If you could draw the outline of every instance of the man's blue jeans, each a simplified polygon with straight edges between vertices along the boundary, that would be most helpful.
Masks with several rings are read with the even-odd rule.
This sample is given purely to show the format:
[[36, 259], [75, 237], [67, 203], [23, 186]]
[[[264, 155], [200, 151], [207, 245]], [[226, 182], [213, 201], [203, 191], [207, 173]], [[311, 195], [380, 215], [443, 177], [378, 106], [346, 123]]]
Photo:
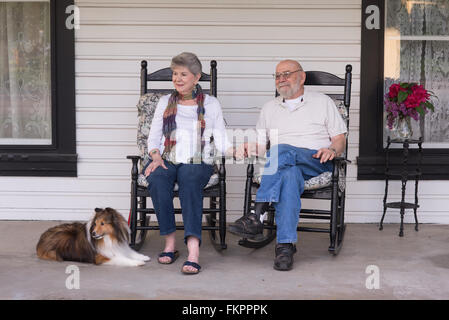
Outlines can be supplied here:
[[[160, 227], [160, 235], [167, 235], [176, 231], [176, 227], [173, 200], [174, 196], [174, 186], [177, 181], [179, 187], [178, 192], [182, 210], [182, 214], [184, 226], [184, 237], [185, 243], [188, 236], [194, 236], [201, 241], [203, 202], [203, 191], [209, 180], [213, 172], [213, 166], [204, 163], [198, 164], [174, 164], [164, 160], [164, 163], [167, 169], [159, 167], [146, 178], [148, 182], [148, 188]], [[144, 169], [151, 163], [151, 160]]]
[[[300, 197], [304, 190], [304, 182], [309, 179], [322, 173], [328, 171], [332, 171], [333, 167], [332, 160], [325, 163], [320, 163], [320, 160], [312, 157], [318, 150], [299, 148], [285, 144], [280, 144], [272, 147], [267, 154], [268, 163], [266, 163], [260, 186], [256, 195], [256, 202], [271, 202], [275, 209], [275, 216], [277, 228], [277, 243], [297, 243], [297, 227], [299, 220], [299, 214], [301, 207], [301, 202]], [[273, 174], [265, 174], [272, 165], [276, 169]]]

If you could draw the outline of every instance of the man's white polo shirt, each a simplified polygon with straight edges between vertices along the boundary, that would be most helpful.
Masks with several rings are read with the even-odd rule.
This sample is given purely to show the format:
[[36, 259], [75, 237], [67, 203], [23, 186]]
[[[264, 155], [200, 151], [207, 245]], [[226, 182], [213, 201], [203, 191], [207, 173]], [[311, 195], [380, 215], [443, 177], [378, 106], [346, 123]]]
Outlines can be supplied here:
[[[346, 124], [339, 113], [335, 104], [329, 96], [321, 93], [311, 91], [305, 88], [304, 95], [298, 99], [296, 106], [292, 107], [290, 102], [290, 107], [284, 101], [282, 97], [278, 97], [265, 104], [262, 108], [256, 128], [260, 133], [266, 130], [268, 137], [272, 142], [275, 141], [279, 144], [288, 144], [296, 147], [312, 149], [316, 150], [329, 147], [331, 143], [330, 138], [347, 132]], [[265, 144], [266, 139], [264, 134], [259, 134], [258, 143]], [[277, 138], [269, 136], [277, 133]]]

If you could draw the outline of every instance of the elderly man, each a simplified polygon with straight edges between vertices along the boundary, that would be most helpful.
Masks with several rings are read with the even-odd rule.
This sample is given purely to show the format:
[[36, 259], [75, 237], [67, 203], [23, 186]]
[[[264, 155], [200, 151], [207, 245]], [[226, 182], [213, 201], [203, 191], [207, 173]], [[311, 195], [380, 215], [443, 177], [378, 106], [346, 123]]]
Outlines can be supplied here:
[[[274, 269], [279, 270], [290, 270], [293, 265], [293, 255], [296, 251], [297, 233], [297, 227], [301, 205], [300, 197], [304, 190], [304, 181], [327, 171], [332, 171], [332, 159], [344, 152], [346, 140], [345, 135], [347, 129], [333, 101], [326, 95], [304, 89], [306, 75], [298, 61], [288, 60], [283, 60], [276, 66], [275, 80], [276, 88], [280, 96], [270, 101], [263, 106], [256, 128], [262, 133], [258, 138], [258, 143], [251, 143], [242, 145], [237, 152], [237, 157], [247, 157], [255, 154], [262, 155], [266, 152], [266, 138], [270, 139], [269, 132], [277, 131], [277, 145], [272, 145], [267, 154], [267, 160], [259, 189], [256, 195], [255, 213], [242, 217], [229, 227], [230, 232], [251, 239], [257, 239], [263, 231], [263, 225], [260, 220], [260, 216], [267, 210], [270, 201], [276, 210], [275, 216], [277, 227], [277, 241], [275, 252]], [[274, 174], [267, 173], [267, 168], [271, 166], [277, 166]]]

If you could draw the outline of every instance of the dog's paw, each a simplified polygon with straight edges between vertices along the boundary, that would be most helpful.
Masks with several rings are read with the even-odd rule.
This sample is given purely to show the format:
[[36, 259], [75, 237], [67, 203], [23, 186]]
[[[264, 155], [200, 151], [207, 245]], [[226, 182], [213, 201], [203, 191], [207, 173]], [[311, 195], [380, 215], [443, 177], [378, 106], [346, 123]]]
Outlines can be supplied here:
[[146, 262], [151, 260], [151, 258], [147, 256], [143, 255], [139, 258], [141, 258], [141, 260]]
[[135, 254], [130, 258], [134, 260], [144, 261], [147, 262], [145, 261], [150, 261], [151, 259], [151, 258], [142, 254]]
[[130, 265], [135, 266], [141, 266], [145, 265], [145, 261], [137, 260], [136, 260]]

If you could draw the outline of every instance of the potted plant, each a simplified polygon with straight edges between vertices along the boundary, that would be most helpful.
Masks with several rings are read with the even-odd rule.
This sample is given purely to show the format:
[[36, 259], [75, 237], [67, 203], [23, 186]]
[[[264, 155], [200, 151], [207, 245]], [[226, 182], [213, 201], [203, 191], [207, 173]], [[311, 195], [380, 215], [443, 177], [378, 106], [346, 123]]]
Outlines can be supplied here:
[[390, 130], [394, 130], [396, 138], [403, 139], [409, 139], [413, 134], [411, 123], [411, 118], [417, 121], [427, 113], [430, 111], [434, 112], [434, 106], [431, 100], [435, 96], [432, 92], [425, 89], [422, 85], [415, 83], [402, 82], [400, 83], [395, 83], [390, 86], [388, 93], [385, 94], [384, 101], [385, 108], [387, 115], [387, 125]]

